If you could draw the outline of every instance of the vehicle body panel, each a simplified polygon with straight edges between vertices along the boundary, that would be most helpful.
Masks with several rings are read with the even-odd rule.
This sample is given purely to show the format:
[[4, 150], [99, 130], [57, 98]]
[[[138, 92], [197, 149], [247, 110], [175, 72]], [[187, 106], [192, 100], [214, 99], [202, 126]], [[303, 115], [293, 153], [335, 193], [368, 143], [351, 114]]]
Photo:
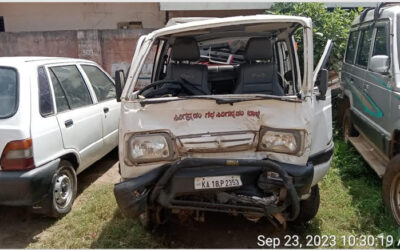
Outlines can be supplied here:
[[[13, 116], [5, 119], [0, 119], [0, 153], [8, 142], [32, 138], [32, 150], [35, 168], [28, 171], [2, 171], [0, 165], [0, 178], [1, 184], [0, 197], [4, 197], [0, 204], [15, 205], [33, 205], [48, 195], [49, 187], [61, 157], [71, 157], [76, 159], [78, 174], [118, 145], [118, 124], [120, 109], [120, 104], [116, 102], [115, 98], [98, 103], [94, 92], [83, 70], [80, 72], [85, 80], [93, 101], [92, 105], [68, 111], [57, 113], [53, 87], [47, 68], [52, 66], [69, 65], [76, 65], [79, 70], [81, 64], [90, 65], [102, 68], [93, 62], [79, 59], [35, 57], [0, 57], [0, 66], [5, 66], [17, 69], [19, 77], [18, 110]], [[44, 67], [49, 83], [54, 110], [54, 114], [43, 117], [40, 113], [39, 104], [38, 67]], [[74, 126], [78, 130], [66, 131], [64, 121], [72, 118], [74, 119]], [[4, 193], [7, 189], [18, 186], [19, 192]], [[107, 114], [102, 110], [106, 107], [110, 107]], [[80, 145], [80, 150], [72, 144]], [[79, 143], [75, 143], [79, 139], [83, 140]], [[64, 133], [63, 138], [62, 129]]]
[[[311, 140], [311, 120], [313, 115], [310, 102], [270, 100], [252, 100], [228, 104], [216, 104], [216, 100], [198, 99], [188, 99], [184, 100], [178, 100], [156, 104], [148, 104], [141, 108], [140, 101], [123, 102], [121, 121], [126, 127], [120, 130], [120, 142], [125, 142], [125, 134], [152, 131], [167, 130], [176, 138], [188, 136], [197, 137], [197, 143], [213, 134], [218, 138], [225, 133], [237, 133], [250, 132], [254, 133], [254, 137], [250, 139], [251, 145], [245, 150], [240, 151], [231, 150], [226, 146], [225, 153], [223, 143], [221, 143], [219, 152], [212, 147], [213, 152], [204, 153], [200, 152], [190, 152], [187, 147], [178, 142], [178, 154], [183, 157], [206, 157], [221, 158], [225, 157], [228, 150], [231, 158], [256, 159], [270, 158], [278, 161], [290, 163], [305, 164], [310, 154]], [[262, 127], [304, 130], [306, 135], [303, 147], [303, 154], [299, 156], [268, 152], [257, 152], [258, 134]], [[165, 163], [161, 162], [142, 166], [121, 167], [121, 174], [123, 178], [129, 178], [139, 175]], [[120, 156], [127, 153], [120, 149]], [[120, 161], [121, 166], [126, 166], [124, 162]], [[120, 144], [123, 149], [127, 147]], [[214, 138], [212, 140], [219, 141]]]
[[[398, 113], [399, 102], [399, 89], [398, 87], [400, 82], [398, 48], [399, 43], [395, 42], [399, 39], [397, 31], [400, 13], [400, 6], [388, 6], [383, 8], [378, 19], [374, 21], [374, 11], [369, 11], [360, 25], [360, 16], [354, 20], [352, 30], [373, 29], [372, 38], [368, 58], [368, 67], [363, 67], [356, 64], [357, 53], [353, 62], [351, 63], [344, 61], [341, 76], [341, 86], [343, 93], [348, 99], [350, 103], [350, 108], [352, 112], [357, 118], [354, 118], [356, 129], [360, 131], [380, 152], [381, 156], [387, 160], [391, 157], [390, 152], [390, 144], [394, 131], [398, 129], [400, 124]], [[390, 62], [388, 75], [374, 72], [369, 68], [370, 64], [370, 60], [373, 55], [376, 34], [379, 27], [386, 27], [387, 33], [387, 46]], [[356, 52], [360, 48], [361, 37], [359, 35]]]
[[[308, 18], [272, 15], [258, 15], [211, 19], [191, 22], [180, 21], [173, 25], [160, 29], [140, 38], [135, 53], [121, 98], [121, 106], [119, 136], [119, 151], [121, 182], [115, 185], [114, 192], [118, 203], [124, 214], [135, 217], [145, 212], [148, 206], [155, 210], [159, 208], [222, 212], [247, 214], [252, 211], [258, 216], [273, 216], [284, 212], [283, 220], [293, 221], [299, 214], [300, 200], [308, 199], [312, 185], [316, 185], [328, 171], [333, 153], [331, 106], [331, 91], [327, 91], [326, 96], [320, 94], [318, 87], [314, 88], [319, 69], [314, 73], [313, 58], [312, 21]], [[267, 24], [270, 34], [284, 23], [281, 33], [262, 37], [270, 39], [265, 45], [284, 40], [289, 50], [279, 52], [282, 59], [287, 52], [291, 59], [292, 76], [298, 81], [292, 83], [299, 91], [280, 95], [260, 94], [231, 94], [236, 92], [201, 95], [192, 93], [174, 96], [169, 94], [147, 99], [143, 89], [135, 92], [140, 72], [149, 53], [158, 38], [164, 39], [168, 51], [169, 45], [184, 44], [175, 40], [180, 36], [192, 38], [193, 50], [197, 53], [198, 43], [209, 40], [196, 40], [192, 36], [204, 28], [211, 33], [215, 31], [226, 32], [226, 37], [213, 36], [209, 42], [225, 42], [231, 34], [222, 27], [239, 25], [241, 29], [246, 24]], [[244, 185], [238, 188], [232, 187], [213, 188], [207, 192], [195, 188], [196, 178], [199, 182], [207, 179], [224, 181], [232, 177], [240, 178]], [[277, 135], [270, 135], [275, 138], [295, 138], [295, 148], [288, 151], [267, 149], [266, 134], [271, 131]], [[238, 193], [239, 204], [246, 203], [243, 199], [265, 199], [269, 195], [273, 194], [272, 200], [279, 196], [282, 202], [262, 204], [265, 210], [260, 209], [260, 204], [248, 203], [244, 207], [230, 202], [220, 196], [236, 197]], [[302, 66], [303, 74], [301, 79], [299, 59], [297, 55], [293, 33], [299, 27], [303, 28], [304, 52]], [[197, 69], [215, 72], [220, 71], [215, 60], [204, 63], [198, 59], [190, 60], [183, 57], [174, 62], [177, 66], [184, 60], [201, 63]], [[160, 56], [166, 56], [159, 47], [154, 59], [153, 72], [166, 66]], [[278, 187], [268, 182], [263, 186], [263, 178], [272, 178], [277, 173]], [[329, 56], [330, 41], [319, 64], [320, 68], [325, 70], [324, 59]], [[150, 158], [142, 161], [136, 155], [144, 151], [149, 152]], [[276, 63], [275, 58], [260, 58], [261, 64]], [[148, 139], [158, 137], [165, 138], [165, 143], [153, 142]], [[247, 43], [255, 36], [253, 32], [241, 35], [248, 38]], [[160, 151], [165, 157], [154, 157], [154, 150], [167, 150]], [[152, 79], [153, 83], [165, 79], [153, 74]], [[265, 75], [265, 71], [255, 72], [248, 73], [252, 76]], [[282, 187], [288, 192], [287, 196], [275, 191]], [[251, 58], [247, 58], [246, 63], [251, 64]], [[221, 63], [226, 66], [228, 60]], [[190, 85], [190, 81], [181, 83]], [[170, 53], [169, 58], [175, 59]], [[283, 69], [280, 74], [286, 73]]]

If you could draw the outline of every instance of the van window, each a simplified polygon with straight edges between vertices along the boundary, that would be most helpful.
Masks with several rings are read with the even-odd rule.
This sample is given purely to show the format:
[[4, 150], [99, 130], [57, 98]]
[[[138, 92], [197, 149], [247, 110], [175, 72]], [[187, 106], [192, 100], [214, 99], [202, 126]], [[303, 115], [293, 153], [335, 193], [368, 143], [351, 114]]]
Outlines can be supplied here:
[[348, 40], [347, 49], [346, 53], [345, 62], [348, 63], [352, 64], [354, 62], [354, 58], [356, 50], [357, 43], [358, 37], [359, 32], [358, 31], [354, 31], [352, 32], [351, 32]]
[[11, 68], [0, 67], [0, 118], [7, 118], [12, 116], [16, 113], [18, 104], [18, 80], [17, 71]]
[[95, 66], [86, 65], [82, 65], [82, 68], [86, 74], [90, 81], [94, 90], [96, 95], [99, 102], [104, 101], [110, 99], [114, 99], [116, 96], [115, 87], [112, 81], [107, 77], [105, 73]]
[[388, 37], [387, 30], [386, 26], [381, 26], [376, 28], [376, 33], [374, 45], [373, 55], [389, 55], [388, 50]]
[[51, 115], [54, 113], [53, 103], [52, 96], [49, 83], [44, 67], [39, 67], [38, 71], [39, 97], [39, 108], [40, 114], [44, 117]]
[[365, 29], [361, 31], [360, 45], [359, 46], [357, 56], [356, 63], [361, 66], [367, 66], [368, 64], [369, 54], [372, 37], [372, 30], [370, 27], [369, 29]]
[[56, 82], [58, 82], [66, 98], [68, 105], [70, 109], [74, 109], [88, 105], [92, 104], [91, 97], [85, 82], [76, 66], [58, 66], [50, 68], [54, 75]]

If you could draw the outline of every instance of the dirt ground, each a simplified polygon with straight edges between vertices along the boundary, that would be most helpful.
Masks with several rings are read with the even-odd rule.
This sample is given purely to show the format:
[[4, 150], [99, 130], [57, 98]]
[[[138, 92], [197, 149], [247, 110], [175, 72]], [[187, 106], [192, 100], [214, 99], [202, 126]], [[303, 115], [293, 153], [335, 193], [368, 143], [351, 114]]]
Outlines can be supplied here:
[[[202, 223], [191, 220], [186, 220], [182, 221], [175, 218], [160, 227], [153, 232], [160, 243], [166, 247], [177, 248], [181, 247], [190, 248], [252, 248], [257, 247], [257, 236], [261, 234], [270, 237], [277, 237], [282, 238], [286, 234], [291, 234], [305, 231], [305, 228], [294, 228], [290, 224], [287, 232], [278, 231], [267, 221], [256, 223], [251, 222], [240, 216], [233, 216], [215, 213], [208, 213], [205, 218], [205, 222]], [[24, 248], [30, 243], [34, 242], [38, 239], [38, 235], [54, 224], [56, 220], [35, 214], [31, 213], [30, 208], [12, 207], [5, 207], [0, 206], [0, 248]], [[95, 183], [115, 183], [119, 181], [118, 166], [117, 162], [118, 156], [117, 152], [113, 151], [102, 159], [83, 172], [78, 177], [78, 196], [73, 208], [79, 206], [79, 196], [86, 188]]]
[[[0, 206], [0, 248], [25, 248], [30, 242], [35, 242], [37, 235], [53, 224], [56, 220], [32, 213], [29, 208], [23, 207], [12, 207]], [[119, 181], [118, 166], [118, 154], [116, 150], [114, 150], [100, 160], [78, 175], [78, 196], [73, 208], [79, 205], [79, 195], [87, 188], [94, 183], [115, 183]]]

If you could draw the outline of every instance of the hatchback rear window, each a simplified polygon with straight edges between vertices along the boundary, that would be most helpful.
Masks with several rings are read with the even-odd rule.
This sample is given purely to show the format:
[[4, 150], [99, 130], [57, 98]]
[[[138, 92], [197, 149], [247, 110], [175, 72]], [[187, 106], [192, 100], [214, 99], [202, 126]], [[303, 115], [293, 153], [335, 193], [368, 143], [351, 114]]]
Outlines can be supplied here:
[[0, 67], [0, 118], [7, 118], [12, 116], [16, 113], [18, 104], [18, 97], [17, 93], [18, 87], [18, 75], [16, 70], [11, 68]]

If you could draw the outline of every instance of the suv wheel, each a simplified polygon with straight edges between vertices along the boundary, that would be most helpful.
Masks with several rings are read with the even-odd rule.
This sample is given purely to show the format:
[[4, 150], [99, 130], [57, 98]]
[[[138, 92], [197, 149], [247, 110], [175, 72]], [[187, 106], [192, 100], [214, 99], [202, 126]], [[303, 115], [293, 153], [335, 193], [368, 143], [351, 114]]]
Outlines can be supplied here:
[[44, 202], [44, 207], [45, 212], [48, 216], [56, 218], [61, 217], [69, 213], [71, 209], [77, 193], [77, 180], [76, 173], [71, 163], [65, 160], [61, 160], [60, 164], [58, 169], [54, 175], [52, 184], [51, 191], [48, 197]]
[[342, 130], [344, 138], [344, 140], [347, 144], [349, 142], [348, 138], [350, 137], [357, 136], [358, 134], [353, 125], [351, 121], [350, 113], [350, 109], [346, 109], [346, 110], [343, 117], [342, 124]]
[[386, 206], [389, 207], [395, 220], [398, 225], [400, 225], [400, 155], [397, 155], [391, 160], [386, 168], [386, 171], [383, 177], [382, 191], [383, 193], [383, 199]]
[[295, 223], [299, 223], [303, 224], [309, 221], [316, 216], [317, 213], [319, 208], [320, 202], [319, 186], [317, 185], [316, 185], [311, 188], [311, 193], [309, 198], [305, 200], [300, 201], [300, 213], [298, 217], [296, 218]]

